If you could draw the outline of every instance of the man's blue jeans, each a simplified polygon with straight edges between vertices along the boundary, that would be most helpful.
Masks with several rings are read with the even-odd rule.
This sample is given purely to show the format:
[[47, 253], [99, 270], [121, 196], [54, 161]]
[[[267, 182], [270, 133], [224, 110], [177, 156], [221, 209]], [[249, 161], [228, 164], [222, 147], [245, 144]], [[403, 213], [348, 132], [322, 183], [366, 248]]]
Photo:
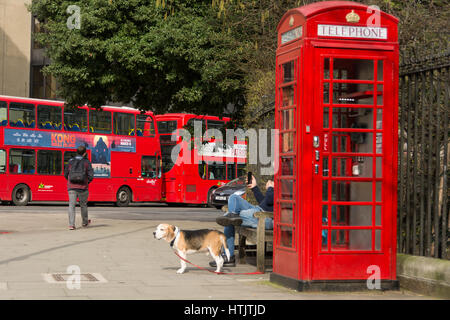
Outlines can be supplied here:
[[[228, 200], [228, 211], [234, 213], [239, 214], [242, 219], [242, 226], [253, 228], [257, 228], [258, 219], [253, 216], [254, 212], [264, 211], [258, 206], [254, 206], [244, 199], [236, 194], [232, 194]], [[230, 252], [230, 256], [234, 256], [235, 238], [235, 229], [233, 225], [229, 225], [224, 227], [224, 233], [226, 237], [227, 241], [227, 245]], [[273, 219], [269, 218], [265, 218], [265, 225], [266, 229], [273, 229]]]

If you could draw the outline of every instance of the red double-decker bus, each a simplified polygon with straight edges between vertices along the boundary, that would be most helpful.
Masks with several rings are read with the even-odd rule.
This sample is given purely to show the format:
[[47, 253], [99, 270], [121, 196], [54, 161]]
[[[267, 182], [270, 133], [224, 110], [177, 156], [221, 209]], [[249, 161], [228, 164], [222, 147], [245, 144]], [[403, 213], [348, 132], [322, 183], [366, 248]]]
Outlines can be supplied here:
[[80, 145], [85, 145], [94, 170], [94, 179], [90, 186], [89, 202], [113, 202], [120, 206], [125, 206], [132, 202], [161, 201], [161, 155], [159, 139], [154, 116], [151, 112], [142, 113], [135, 109], [123, 107], [105, 107], [94, 109], [86, 106], [75, 108], [65, 108], [63, 102], [4, 96], [0, 96], [0, 185], [0, 201], [11, 201], [16, 205], [25, 205], [32, 201], [68, 201], [67, 182], [63, 175], [65, 165], [75, 154], [76, 148]]
[[[163, 183], [162, 191], [166, 204], [204, 204], [211, 205], [211, 197], [213, 190], [235, 178], [245, 174], [247, 147], [246, 143], [235, 138], [234, 145], [226, 150], [215, 150], [214, 145], [216, 139], [212, 136], [202, 138], [201, 146], [193, 143], [189, 146], [184, 142], [183, 148], [179, 148], [183, 143], [180, 133], [180, 129], [185, 129], [189, 126], [194, 128], [196, 121], [201, 129], [202, 137], [210, 129], [221, 129], [231, 118], [221, 118], [213, 116], [178, 113], [156, 115], [157, 125], [161, 143]], [[176, 147], [181, 150], [174, 162], [172, 155]], [[182, 152], [189, 152], [188, 156]], [[179, 153], [176, 149], [175, 154]]]

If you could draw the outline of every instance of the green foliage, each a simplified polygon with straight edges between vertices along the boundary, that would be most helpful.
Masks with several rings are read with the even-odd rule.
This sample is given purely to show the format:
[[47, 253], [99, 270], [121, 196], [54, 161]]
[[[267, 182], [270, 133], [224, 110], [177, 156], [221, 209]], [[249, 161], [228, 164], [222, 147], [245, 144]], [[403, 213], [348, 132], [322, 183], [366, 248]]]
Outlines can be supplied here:
[[[210, 4], [197, 1], [100, 0], [39, 0], [32, 3], [31, 11], [41, 21], [46, 32], [38, 35], [37, 39], [46, 47], [46, 52], [53, 63], [44, 69], [55, 76], [60, 86], [58, 94], [64, 98], [68, 105], [88, 104], [97, 107], [110, 101], [130, 103], [143, 110], [149, 109], [159, 113], [187, 111], [202, 114], [221, 114], [228, 103], [233, 103], [238, 111], [244, 101], [242, 85], [243, 73], [240, 67], [242, 48], [236, 45], [235, 38], [223, 31]], [[66, 25], [69, 15], [66, 10], [69, 5], [78, 5], [81, 9], [81, 29], [70, 30]]]
[[[273, 119], [271, 114], [264, 111], [267, 105], [273, 104], [276, 39], [276, 25], [287, 10], [318, 1], [312, 0], [202, 0], [34, 0], [30, 9], [43, 23], [46, 32], [37, 37], [47, 49], [47, 54], [53, 63], [45, 70], [55, 76], [60, 86], [59, 95], [71, 105], [87, 103], [93, 106], [99, 106], [110, 101], [130, 103], [142, 109], [150, 109], [159, 113], [183, 111], [201, 114], [221, 115], [225, 107], [230, 103], [235, 105], [234, 117], [247, 125], [253, 125], [259, 121], [258, 117]], [[449, 49], [449, 0], [360, 0], [365, 4], [377, 6], [400, 19], [399, 34], [402, 61], [420, 58]], [[68, 30], [66, 23], [69, 15], [66, 11], [67, 7], [74, 4], [81, 7], [81, 30]]]

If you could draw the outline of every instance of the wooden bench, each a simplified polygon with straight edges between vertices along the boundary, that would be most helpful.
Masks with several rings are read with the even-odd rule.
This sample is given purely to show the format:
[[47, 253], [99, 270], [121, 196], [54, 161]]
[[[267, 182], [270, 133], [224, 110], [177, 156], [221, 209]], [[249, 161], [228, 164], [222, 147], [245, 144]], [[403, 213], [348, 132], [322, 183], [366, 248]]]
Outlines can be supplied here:
[[265, 242], [273, 242], [273, 230], [265, 230], [265, 218], [273, 218], [273, 212], [257, 212], [253, 215], [258, 219], [258, 225], [256, 229], [247, 227], [239, 226], [235, 226], [235, 231], [239, 236], [239, 263], [246, 263], [245, 258], [246, 254], [245, 249], [246, 240], [248, 240], [256, 245], [256, 252], [257, 250], [256, 258], [257, 270], [263, 272], [264, 272], [265, 268]]

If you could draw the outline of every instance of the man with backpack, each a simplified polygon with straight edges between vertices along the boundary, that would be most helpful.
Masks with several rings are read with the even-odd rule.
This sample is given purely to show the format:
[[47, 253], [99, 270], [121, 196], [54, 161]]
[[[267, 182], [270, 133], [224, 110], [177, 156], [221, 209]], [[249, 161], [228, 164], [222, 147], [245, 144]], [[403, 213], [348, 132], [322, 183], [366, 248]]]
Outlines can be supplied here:
[[90, 223], [88, 216], [88, 211], [87, 204], [89, 192], [88, 187], [94, 176], [93, 170], [90, 162], [86, 157], [86, 146], [79, 146], [77, 149], [77, 154], [74, 158], [70, 159], [64, 173], [65, 177], [68, 181], [67, 185], [69, 197], [69, 230], [75, 230], [75, 206], [78, 198], [80, 203], [81, 213], [83, 222], [82, 223], [83, 227], [87, 227]]

